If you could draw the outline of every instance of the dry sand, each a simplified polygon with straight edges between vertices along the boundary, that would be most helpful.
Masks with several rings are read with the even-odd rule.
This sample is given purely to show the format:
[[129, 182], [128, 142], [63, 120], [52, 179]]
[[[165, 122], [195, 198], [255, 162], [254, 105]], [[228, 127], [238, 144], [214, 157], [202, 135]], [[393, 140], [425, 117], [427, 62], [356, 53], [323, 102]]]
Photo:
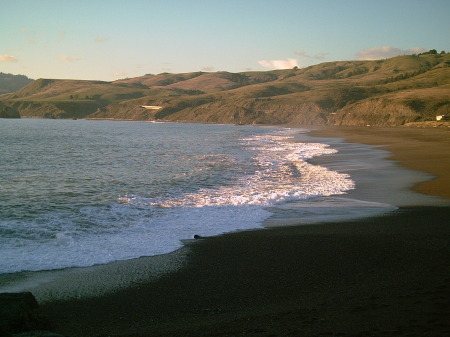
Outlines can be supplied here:
[[[150, 280], [105, 296], [47, 303], [42, 307], [53, 323], [55, 331], [74, 337], [81, 336], [450, 336], [450, 330], [450, 206], [405, 206], [387, 215], [340, 223], [267, 229], [235, 233], [196, 241], [189, 245], [189, 258], [186, 266], [157, 280]], [[449, 134], [448, 130], [392, 128], [333, 128], [315, 130], [314, 135], [344, 137], [350, 141], [384, 145], [402, 165], [431, 173], [438, 178], [414, 187], [421, 192], [446, 197], [450, 197]]]

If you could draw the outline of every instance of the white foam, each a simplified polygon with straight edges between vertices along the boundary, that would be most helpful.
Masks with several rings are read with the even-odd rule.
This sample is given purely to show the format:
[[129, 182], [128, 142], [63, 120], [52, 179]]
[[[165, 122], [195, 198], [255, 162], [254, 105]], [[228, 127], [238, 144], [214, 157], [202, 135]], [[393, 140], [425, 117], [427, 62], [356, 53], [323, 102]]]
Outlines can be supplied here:
[[[348, 175], [332, 171], [322, 167], [309, 164], [307, 160], [313, 157], [336, 152], [327, 145], [318, 143], [297, 143], [292, 140], [296, 130], [284, 130], [279, 132], [241, 139], [239, 151], [198, 156], [202, 163], [199, 169], [217, 174], [225, 174], [227, 179], [218, 178], [220, 182], [209, 187], [209, 182], [201, 188], [189, 185], [183, 190], [169, 191], [155, 197], [131, 194], [118, 197], [117, 203], [79, 207], [76, 213], [50, 213], [24, 225], [30, 230], [24, 237], [2, 238], [0, 242], [2, 258], [0, 262], [0, 273], [60, 269], [70, 267], [83, 267], [146, 256], [165, 254], [180, 248], [184, 239], [191, 239], [193, 235], [210, 236], [240, 230], [258, 228], [272, 213], [266, 209], [287, 202], [340, 194], [353, 188], [354, 184]], [[10, 229], [19, 228], [20, 224], [13, 224]]]
[[193, 193], [188, 193], [176, 198], [145, 198], [134, 195], [120, 197], [119, 201], [128, 204], [168, 207], [191, 206], [191, 207], [256, 205], [269, 206], [290, 200], [300, 199], [344, 193], [350, 189], [354, 189], [354, 184], [349, 175], [329, 170], [323, 167], [308, 164], [306, 160], [316, 156], [335, 153], [337, 150], [330, 149], [328, 145], [317, 143], [298, 143], [292, 142], [293, 137], [290, 131], [283, 131], [281, 134], [259, 136], [243, 139], [255, 153], [256, 169], [252, 173], [237, 176], [234, 184], [227, 186], [221, 186], [217, 188], [203, 188]]
[[320, 197], [312, 199], [295, 201], [280, 205], [275, 208], [271, 208], [273, 215], [264, 222], [264, 226], [270, 227], [277, 226], [308, 224], [313, 224], [327, 222], [334, 222], [346, 220], [352, 220], [364, 217], [381, 215], [393, 211], [398, 208], [390, 204], [358, 200], [339, 196], [328, 196], [326, 197]]
[[240, 207], [224, 206], [215, 206], [199, 208], [185, 207], [180, 207], [170, 210], [163, 215], [155, 218], [146, 217], [146, 211], [141, 209], [140, 214], [134, 215], [135, 207], [130, 206], [130, 220], [128, 227], [112, 229], [106, 232], [98, 233], [89, 232], [85, 233], [57, 233], [54, 238], [43, 241], [26, 241], [2, 242], [2, 258], [0, 262], [0, 270], [4, 273], [18, 272], [23, 270], [32, 271], [88, 266], [108, 263], [113, 261], [130, 259], [143, 256], [150, 256], [163, 254], [171, 252], [182, 246], [181, 240], [191, 238], [196, 234], [204, 236], [211, 236], [233, 231], [251, 229], [256, 227], [271, 214], [261, 207], [244, 206]]

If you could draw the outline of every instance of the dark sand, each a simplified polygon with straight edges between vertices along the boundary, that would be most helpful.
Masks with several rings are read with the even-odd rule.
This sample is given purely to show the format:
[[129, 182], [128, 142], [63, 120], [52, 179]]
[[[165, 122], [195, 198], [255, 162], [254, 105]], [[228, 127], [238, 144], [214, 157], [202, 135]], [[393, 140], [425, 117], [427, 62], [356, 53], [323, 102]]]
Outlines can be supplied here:
[[[190, 246], [189, 261], [185, 267], [164, 277], [101, 297], [45, 303], [42, 307], [53, 323], [55, 331], [74, 337], [81, 336], [450, 336], [450, 206], [416, 206], [403, 208], [383, 216], [331, 224], [274, 228], [236, 233], [195, 241]], [[346, 137], [351, 141], [385, 145], [395, 154], [395, 159], [411, 168], [424, 170], [440, 178], [419, 185], [418, 189], [431, 195], [450, 196], [449, 171], [449, 131], [433, 129], [418, 129], [326, 128], [315, 131], [316, 135]]]

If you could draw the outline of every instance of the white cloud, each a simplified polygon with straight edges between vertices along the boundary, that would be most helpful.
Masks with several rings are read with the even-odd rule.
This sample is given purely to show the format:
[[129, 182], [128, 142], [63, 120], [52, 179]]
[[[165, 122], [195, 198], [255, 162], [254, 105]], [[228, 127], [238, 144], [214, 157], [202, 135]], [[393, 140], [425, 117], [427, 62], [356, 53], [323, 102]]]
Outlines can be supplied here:
[[402, 55], [407, 55], [427, 51], [421, 47], [415, 47], [404, 50], [399, 48], [388, 46], [382, 46], [380, 47], [376, 47], [363, 50], [359, 51], [356, 56], [358, 60], [376, 60], [380, 59], [389, 58]]
[[0, 55], [0, 62], [18, 62], [18, 61], [16, 56], [8, 55]]
[[201, 68], [203, 69], [201, 70], [208, 72], [212, 72], [214, 69], [214, 67], [210, 66], [205, 66]]
[[286, 60], [272, 60], [268, 61], [264, 60], [258, 61], [259, 64], [266, 68], [279, 69], [288, 69], [296, 67], [298, 67], [298, 63], [296, 59], [289, 58]]
[[80, 59], [82, 58], [68, 56], [66, 55], [62, 55], [64, 56], [60, 56], [57, 58], [61, 61], [68, 62], [74, 62], [82, 60]]

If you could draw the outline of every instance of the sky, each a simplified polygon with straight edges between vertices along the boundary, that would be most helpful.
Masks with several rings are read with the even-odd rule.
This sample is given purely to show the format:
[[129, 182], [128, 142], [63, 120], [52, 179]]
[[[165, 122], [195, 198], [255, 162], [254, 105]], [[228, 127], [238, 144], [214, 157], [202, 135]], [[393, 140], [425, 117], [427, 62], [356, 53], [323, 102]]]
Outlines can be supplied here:
[[222, 71], [237, 72], [292, 68], [296, 66], [300, 68], [328, 61], [378, 59], [433, 50], [450, 52], [450, 0], [228, 0], [0, 0], [0, 72], [25, 75], [33, 79], [43, 78], [100, 80], [109, 81], [165, 72], [176, 73], [201, 71], [210, 72]]

